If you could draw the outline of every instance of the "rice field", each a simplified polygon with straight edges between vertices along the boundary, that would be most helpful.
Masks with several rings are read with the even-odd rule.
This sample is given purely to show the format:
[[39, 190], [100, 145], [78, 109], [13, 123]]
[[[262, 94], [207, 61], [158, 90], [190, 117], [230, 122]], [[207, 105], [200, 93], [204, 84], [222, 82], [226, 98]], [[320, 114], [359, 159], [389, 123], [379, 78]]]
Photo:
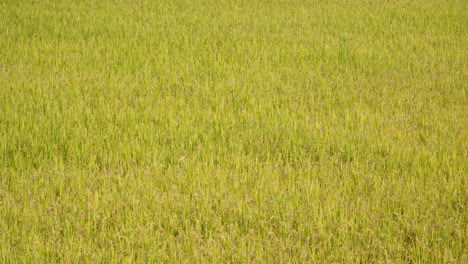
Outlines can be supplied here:
[[200, 0], [196, 1], [180, 0], [62, 0], [0, 0], [0, 263], [468, 263], [468, 209], [468, 1], [459, 0]]

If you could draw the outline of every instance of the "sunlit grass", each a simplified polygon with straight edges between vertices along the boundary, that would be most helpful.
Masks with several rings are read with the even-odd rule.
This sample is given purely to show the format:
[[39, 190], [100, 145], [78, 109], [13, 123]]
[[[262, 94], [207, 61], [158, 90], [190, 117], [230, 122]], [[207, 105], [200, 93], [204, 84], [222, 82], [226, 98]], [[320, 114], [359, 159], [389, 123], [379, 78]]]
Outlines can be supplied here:
[[463, 263], [467, 261], [467, 192], [468, 148], [467, 119], [468, 6], [465, 0], [363, 1], [274, 0], [270, 1], [14, 1], [0, 0], [0, 263], [155, 263], [241, 263], [258, 262], [291, 263]]

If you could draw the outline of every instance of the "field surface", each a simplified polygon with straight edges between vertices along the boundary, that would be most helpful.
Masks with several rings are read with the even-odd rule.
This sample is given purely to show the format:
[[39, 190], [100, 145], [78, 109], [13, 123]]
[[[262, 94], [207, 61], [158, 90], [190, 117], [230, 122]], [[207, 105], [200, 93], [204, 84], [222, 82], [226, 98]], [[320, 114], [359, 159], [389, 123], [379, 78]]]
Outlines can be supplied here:
[[468, 172], [468, 2], [463, 0], [326, 0], [262, 0], [60, 1], [0, 0], [0, 263], [467, 263], [468, 209], [467, 178]]

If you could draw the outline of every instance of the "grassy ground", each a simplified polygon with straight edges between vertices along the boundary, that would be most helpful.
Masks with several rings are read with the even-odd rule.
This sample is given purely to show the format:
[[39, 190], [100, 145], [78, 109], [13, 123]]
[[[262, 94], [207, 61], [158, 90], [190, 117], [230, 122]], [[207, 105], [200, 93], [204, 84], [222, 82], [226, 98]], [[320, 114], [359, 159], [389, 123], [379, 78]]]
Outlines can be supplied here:
[[26, 1], [0, 0], [0, 261], [4, 263], [207, 263], [294, 263], [462, 263], [467, 261], [468, 84], [468, 3], [462, 0], [338, 1], [303, 0], [105, 1]]

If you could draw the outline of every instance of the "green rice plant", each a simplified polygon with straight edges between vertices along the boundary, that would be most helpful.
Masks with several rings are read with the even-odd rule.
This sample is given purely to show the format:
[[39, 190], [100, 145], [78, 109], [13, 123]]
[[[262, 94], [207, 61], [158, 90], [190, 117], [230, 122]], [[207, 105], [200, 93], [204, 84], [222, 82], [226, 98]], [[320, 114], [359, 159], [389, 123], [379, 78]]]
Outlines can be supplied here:
[[467, 2], [462, 0], [340, 1], [300, 0], [241, 1], [215, 0], [188, 1], [54, 0], [0, 1], [0, 263], [467, 263], [467, 206], [468, 136], [467, 131], [468, 23]]

